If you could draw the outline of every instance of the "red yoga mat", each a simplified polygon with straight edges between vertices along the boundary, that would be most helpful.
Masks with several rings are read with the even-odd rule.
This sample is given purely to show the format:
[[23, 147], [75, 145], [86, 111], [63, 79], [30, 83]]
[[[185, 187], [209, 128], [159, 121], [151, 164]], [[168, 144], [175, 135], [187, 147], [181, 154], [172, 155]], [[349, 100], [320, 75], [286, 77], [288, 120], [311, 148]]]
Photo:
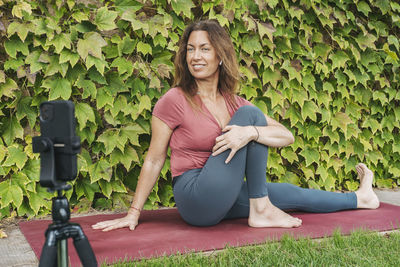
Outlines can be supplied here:
[[[381, 203], [380, 208], [375, 210], [351, 210], [332, 213], [296, 213], [295, 216], [301, 218], [303, 222], [302, 227], [289, 229], [275, 228], [252, 228], [247, 225], [247, 218], [226, 220], [217, 225], [209, 227], [197, 227], [186, 224], [180, 217], [176, 209], [167, 209], [152, 211], [142, 211], [139, 224], [133, 232], [126, 228], [107, 232], [92, 229], [91, 225], [99, 221], [117, 218], [125, 214], [99, 215], [74, 218], [70, 221], [79, 223], [82, 227], [91, 244], [99, 264], [105, 262], [110, 264], [121, 259], [140, 259], [180, 253], [221, 249], [227, 245], [232, 246], [239, 246], [262, 243], [268, 240], [279, 240], [283, 234], [289, 234], [295, 237], [305, 237], [316, 238], [330, 236], [336, 229], [340, 229], [342, 234], [348, 234], [354, 230], [362, 228], [377, 231], [400, 229], [400, 206]], [[45, 239], [44, 233], [51, 220], [35, 220], [20, 223], [20, 228], [39, 259]], [[80, 266], [80, 261], [70, 239], [69, 240], [69, 255], [72, 266]]]

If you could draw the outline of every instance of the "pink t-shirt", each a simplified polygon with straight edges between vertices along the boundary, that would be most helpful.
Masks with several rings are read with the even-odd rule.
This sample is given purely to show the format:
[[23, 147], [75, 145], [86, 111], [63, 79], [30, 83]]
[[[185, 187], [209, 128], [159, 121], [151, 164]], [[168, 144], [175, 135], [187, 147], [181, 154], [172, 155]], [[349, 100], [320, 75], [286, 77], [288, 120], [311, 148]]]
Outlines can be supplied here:
[[[185, 97], [183, 92], [178, 88], [172, 88], [160, 98], [156, 104], [153, 111], [153, 115], [165, 122], [173, 131], [169, 145], [171, 149], [171, 171], [173, 177], [179, 176], [186, 171], [192, 169], [203, 168], [207, 160], [212, 153], [212, 149], [215, 144], [215, 138], [222, 134], [221, 128], [216, 120], [202, 102], [199, 96], [194, 96], [194, 101], [201, 106], [202, 111], [194, 110]], [[226, 105], [231, 118], [239, 107], [252, 104], [248, 101], [238, 96], [234, 96], [238, 105], [236, 108], [224, 96]]]

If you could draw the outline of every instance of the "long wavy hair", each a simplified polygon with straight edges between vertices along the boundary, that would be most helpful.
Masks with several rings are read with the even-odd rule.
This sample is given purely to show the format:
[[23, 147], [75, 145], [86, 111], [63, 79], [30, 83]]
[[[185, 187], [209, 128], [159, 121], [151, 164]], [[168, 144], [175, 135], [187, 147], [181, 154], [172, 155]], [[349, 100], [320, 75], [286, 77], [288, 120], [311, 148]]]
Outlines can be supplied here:
[[190, 24], [185, 30], [179, 42], [179, 48], [174, 61], [175, 68], [174, 85], [181, 88], [189, 102], [193, 105], [193, 98], [197, 92], [197, 85], [194, 78], [190, 72], [186, 61], [188, 38], [193, 31], [206, 31], [208, 34], [210, 42], [216, 51], [217, 56], [222, 60], [222, 64], [219, 68], [219, 75], [218, 88], [221, 94], [227, 96], [229, 101], [235, 106], [237, 105], [234, 96], [237, 92], [239, 81], [239, 70], [235, 50], [231, 38], [222, 26], [215, 20], [202, 20]]

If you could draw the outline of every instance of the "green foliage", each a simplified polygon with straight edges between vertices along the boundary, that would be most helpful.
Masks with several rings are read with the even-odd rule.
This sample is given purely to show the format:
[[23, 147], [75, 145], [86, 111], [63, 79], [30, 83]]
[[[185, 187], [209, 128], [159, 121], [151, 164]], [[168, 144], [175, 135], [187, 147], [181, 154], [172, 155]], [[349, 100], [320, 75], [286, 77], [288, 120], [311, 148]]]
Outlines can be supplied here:
[[[0, 1], [0, 52], [2, 63], [0, 69], [0, 217], [9, 216], [11, 210], [16, 210], [19, 215], [31, 216], [47, 213], [50, 207], [48, 199], [53, 196], [39, 185], [39, 156], [32, 153], [31, 138], [39, 134], [38, 107], [43, 100], [69, 99], [75, 102], [79, 134], [84, 148], [79, 156], [79, 176], [72, 184], [74, 189], [66, 194], [73, 204], [84, 210], [86, 205], [110, 208], [127, 203], [136, 183], [150, 140], [150, 121], [152, 107], [160, 96], [172, 85], [173, 69], [172, 62], [180, 35], [188, 23], [199, 18], [214, 18], [229, 31], [236, 49], [242, 75], [240, 93], [290, 129], [297, 139], [292, 146], [271, 151], [268, 170], [268, 179], [328, 190], [354, 190], [358, 184], [354, 169], [356, 162], [365, 162], [375, 173], [377, 186], [390, 188], [400, 185], [400, 162], [399, 51], [400, 5], [394, 0], [371, 1], [327, 0], [274, 1], [226, 0], [195, 1], [189, 0], [146, 1], [140, 0], [87, 1]], [[168, 161], [146, 204], [146, 209], [160, 205], [170, 206], [174, 205]]]

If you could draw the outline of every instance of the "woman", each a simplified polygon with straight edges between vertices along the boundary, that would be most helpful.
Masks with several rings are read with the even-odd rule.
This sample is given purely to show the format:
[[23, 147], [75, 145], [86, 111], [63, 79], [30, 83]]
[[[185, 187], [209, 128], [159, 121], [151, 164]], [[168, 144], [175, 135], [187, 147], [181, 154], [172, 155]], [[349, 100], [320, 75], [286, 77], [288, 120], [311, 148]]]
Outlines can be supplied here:
[[125, 227], [134, 230], [138, 223], [140, 212], [158, 177], [166, 159], [168, 144], [171, 149], [171, 167], [174, 196], [179, 213], [187, 223], [199, 226], [217, 225], [222, 219], [248, 217], [248, 224], [252, 227], [299, 227], [303, 221], [286, 213], [281, 209], [296, 209], [313, 212], [329, 212], [347, 209], [366, 208], [373, 209], [379, 207], [379, 201], [372, 189], [373, 173], [363, 164], [358, 164], [356, 168], [361, 182], [359, 190], [351, 193], [338, 193], [319, 190], [305, 189], [290, 184], [278, 183], [266, 183], [266, 167], [269, 147], [283, 147], [294, 143], [294, 137], [282, 124], [265, 115], [249, 102], [235, 94], [239, 80], [239, 74], [235, 51], [231, 39], [224, 29], [217, 22], [208, 20], [194, 23], [187, 27], [181, 39], [175, 61], [176, 74], [175, 79], [176, 87], [169, 90], [157, 103], [153, 111], [151, 143], [141, 171], [135, 195], [130, 209], [125, 217], [95, 224], [93, 228], [105, 231]]

